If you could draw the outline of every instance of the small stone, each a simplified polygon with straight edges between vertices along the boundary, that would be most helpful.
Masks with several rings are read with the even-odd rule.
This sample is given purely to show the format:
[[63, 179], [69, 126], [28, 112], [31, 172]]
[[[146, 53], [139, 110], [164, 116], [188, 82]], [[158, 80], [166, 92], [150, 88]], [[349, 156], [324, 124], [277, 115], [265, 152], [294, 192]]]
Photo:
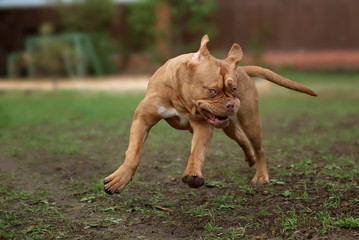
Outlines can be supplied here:
[[265, 196], [270, 194], [270, 192], [265, 190], [263, 190], [262, 192], [262, 196], [263, 194]]

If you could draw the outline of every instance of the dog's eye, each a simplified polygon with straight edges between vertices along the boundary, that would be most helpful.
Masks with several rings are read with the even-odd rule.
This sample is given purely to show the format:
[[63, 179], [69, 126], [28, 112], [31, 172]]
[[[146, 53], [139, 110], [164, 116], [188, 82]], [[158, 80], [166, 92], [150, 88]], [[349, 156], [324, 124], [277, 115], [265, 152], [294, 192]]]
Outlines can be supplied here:
[[232, 88], [232, 93], [235, 93], [237, 90], [237, 88]]
[[208, 89], [209, 93], [214, 94], [216, 94], [218, 92], [214, 89]]

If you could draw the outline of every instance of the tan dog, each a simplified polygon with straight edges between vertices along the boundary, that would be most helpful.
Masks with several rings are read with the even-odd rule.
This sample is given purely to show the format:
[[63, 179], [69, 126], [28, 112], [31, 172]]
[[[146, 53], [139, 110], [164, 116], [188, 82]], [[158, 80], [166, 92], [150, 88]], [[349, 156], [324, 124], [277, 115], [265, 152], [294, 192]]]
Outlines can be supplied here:
[[230, 50], [226, 59], [220, 60], [211, 56], [206, 46], [209, 40], [207, 35], [202, 38], [199, 52], [186, 54], [171, 59], [158, 69], [149, 82], [147, 92], [145, 97], [136, 109], [131, 127], [129, 144], [124, 163], [113, 173], [105, 178], [105, 191], [110, 194], [121, 192], [131, 180], [140, 162], [142, 151], [142, 147], [151, 128], [163, 118], [174, 128], [184, 130], [189, 130], [193, 135], [191, 151], [187, 167], [181, 180], [190, 187], [195, 188], [204, 185], [204, 180], [201, 172], [206, 154], [212, 139], [214, 128], [222, 128], [225, 134], [237, 142], [242, 148], [245, 154], [245, 159], [251, 167], [255, 163], [257, 167], [252, 183], [260, 184], [269, 182], [266, 164], [265, 151], [262, 144], [261, 127], [258, 111], [258, 94], [254, 82], [250, 77], [261, 77], [285, 87], [314, 96], [317, 96], [313, 91], [297, 83], [280, 76], [266, 69], [254, 66], [237, 67], [238, 62], [243, 58], [242, 50], [238, 44], [234, 44]]

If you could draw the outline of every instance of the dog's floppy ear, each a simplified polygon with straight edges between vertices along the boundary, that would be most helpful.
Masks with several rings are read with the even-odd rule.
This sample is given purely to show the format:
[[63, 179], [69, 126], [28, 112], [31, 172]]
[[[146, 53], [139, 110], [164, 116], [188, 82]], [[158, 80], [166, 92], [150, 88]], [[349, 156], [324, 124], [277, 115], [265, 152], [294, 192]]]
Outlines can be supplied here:
[[232, 47], [228, 53], [228, 57], [224, 60], [233, 66], [234, 67], [236, 67], [238, 63], [242, 58], [243, 57], [243, 53], [241, 48], [236, 42]]
[[209, 40], [209, 39], [208, 35], [204, 35], [202, 38], [199, 50], [195, 53], [193, 55], [189, 60], [187, 63], [188, 66], [194, 66], [199, 64], [204, 61], [204, 60], [210, 56], [210, 54], [207, 48], [207, 44]]

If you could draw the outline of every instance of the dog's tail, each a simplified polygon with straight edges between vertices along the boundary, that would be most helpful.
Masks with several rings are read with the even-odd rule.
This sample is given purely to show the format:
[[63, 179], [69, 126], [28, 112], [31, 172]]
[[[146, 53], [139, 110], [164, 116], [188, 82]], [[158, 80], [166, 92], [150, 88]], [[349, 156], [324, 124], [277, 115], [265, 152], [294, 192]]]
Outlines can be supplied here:
[[307, 94], [313, 96], [317, 96], [317, 94], [313, 91], [298, 83], [290, 80], [279, 75], [267, 69], [257, 66], [241, 66], [240, 68], [246, 72], [250, 77], [259, 77], [270, 81], [283, 87]]

